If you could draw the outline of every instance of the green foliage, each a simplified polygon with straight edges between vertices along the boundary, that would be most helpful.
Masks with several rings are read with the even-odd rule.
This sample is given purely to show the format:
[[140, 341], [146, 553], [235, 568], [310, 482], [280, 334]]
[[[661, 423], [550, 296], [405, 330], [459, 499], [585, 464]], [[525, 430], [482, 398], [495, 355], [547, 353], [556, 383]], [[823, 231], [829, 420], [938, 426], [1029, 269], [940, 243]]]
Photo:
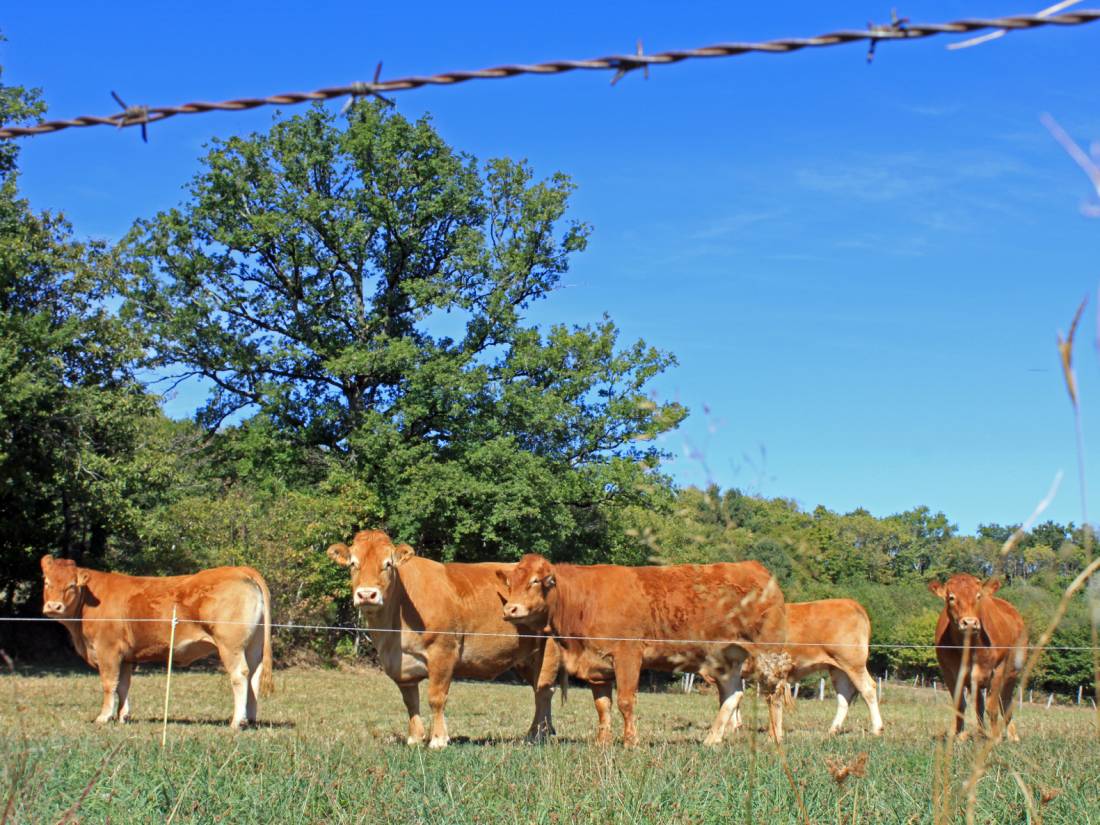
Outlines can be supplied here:
[[622, 548], [610, 527], [623, 507], [648, 502], [665, 483], [651, 473], [662, 458], [652, 439], [677, 425], [686, 412], [677, 404], [656, 404], [646, 396], [648, 382], [674, 360], [640, 341], [622, 348], [610, 319], [594, 326], [537, 328], [523, 324], [526, 308], [556, 288], [572, 254], [584, 249], [590, 229], [564, 218], [573, 184], [561, 173], [538, 181], [527, 164], [499, 158], [482, 164], [448, 146], [425, 118], [413, 123], [382, 106], [363, 103], [353, 108], [344, 127], [323, 107], [275, 124], [269, 133], [215, 143], [183, 206], [137, 224], [119, 261], [129, 295], [124, 317], [149, 330], [154, 365], [206, 379], [213, 389], [197, 420], [211, 431], [242, 413], [254, 414], [239, 438], [217, 445], [237, 452], [235, 471], [258, 459], [265, 477], [279, 477], [293, 490], [314, 470], [313, 483], [335, 470], [362, 480], [390, 531], [434, 557], [465, 559], [515, 558], [529, 549], [577, 560], [604, 558]]

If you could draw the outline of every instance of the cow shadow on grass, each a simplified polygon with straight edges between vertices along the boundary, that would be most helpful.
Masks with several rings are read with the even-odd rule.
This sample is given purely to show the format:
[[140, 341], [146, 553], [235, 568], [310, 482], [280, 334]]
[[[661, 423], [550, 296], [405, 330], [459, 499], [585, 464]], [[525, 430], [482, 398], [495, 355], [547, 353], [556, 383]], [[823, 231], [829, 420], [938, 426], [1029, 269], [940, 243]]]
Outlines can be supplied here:
[[[181, 717], [170, 717], [167, 722], [171, 725], [217, 727], [229, 728], [229, 720], [223, 717], [211, 718]], [[242, 728], [242, 732], [253, 730], [276, 729], [291, 729], [296, 728], [296, 723], [292, 721], [262, 721]], [[161, 726], [165, 723], [163, 718], [133, 718], [127, 721], [126, 726], [152, 725]]]

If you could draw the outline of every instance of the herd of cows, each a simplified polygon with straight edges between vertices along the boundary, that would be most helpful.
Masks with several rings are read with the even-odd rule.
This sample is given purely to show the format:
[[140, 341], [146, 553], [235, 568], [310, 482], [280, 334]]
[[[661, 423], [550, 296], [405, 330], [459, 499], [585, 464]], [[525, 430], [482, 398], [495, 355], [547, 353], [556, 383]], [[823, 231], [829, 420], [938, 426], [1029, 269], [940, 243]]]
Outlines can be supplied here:
[[[368, 530], [328, 549], [328, 557], [350, 571], [353, 604], [360, 609], [383, 670], [399, 687], [409, 715], [408, 743], [444, 748], [449, 740], [444, 710], [453, 678], [492, 679], [512, 669], [534, 690], [535, 711], [527, 736], [534, 741], [554, 733], [551, 715], [553, 690], [573, 676], [590, 684], [598, 717], [597, 742], [610, 743], [613, 687], [624, 726], [623, 741], [630, 746], [638, 741], [634, 709], [642, 669], [699, 673], [717, 688], [719, 708], [704, 742], [715, 745], [742, 725], [739, 710], [746, 680], [755, 681], [768, 702], [771, 734], [781, 740], [790, 682], [827, 669], [836, 690], [838, 709], [829, 731], [838, 731], [857, 692], [868, 703], [873, 734], [883, 731], [874, 681], [866, 668], [871, 630], [866, 610], [850, 598], [787, 604], [775, 579], [758, 561], [641, 567], [553, 564], [540, 555], [527, 555], [518, 563], [443, 564], [417, 556], [409, 545], [395, 545], [383, 531]], [[183, 666], [217, 652], [230, 678], [234, 695], [233, 729], [256, 721], [258, 697], [272, 693], [271, 597], [262, 575], [248, 567], [221, 567], [177, 577], [140, 577], [94, 571], [48, 555], [41, 562], [44, 579], [43, 613], [67, 627], [77, 653], [100, 672], [104, 700], [96, 722], [124, 721], [130, 716], [129, 690], [134, 664], [169, 660]], [[944, 602], [934, 639], [945, 685], [956, 688], [956, 731], [962, 736], [966, 692], [973, 697], [979, 727], [983, 729], [987, 694], [992, 735], [1018, 739], [1012, 717], [1012, 696], [1029, 641], [1018, 611], [994, 595], [1000, 582], [961, 574], [928, 586]], [[430, 738], [421, 717], [419, 683], [426, 679], [432, 716]]]

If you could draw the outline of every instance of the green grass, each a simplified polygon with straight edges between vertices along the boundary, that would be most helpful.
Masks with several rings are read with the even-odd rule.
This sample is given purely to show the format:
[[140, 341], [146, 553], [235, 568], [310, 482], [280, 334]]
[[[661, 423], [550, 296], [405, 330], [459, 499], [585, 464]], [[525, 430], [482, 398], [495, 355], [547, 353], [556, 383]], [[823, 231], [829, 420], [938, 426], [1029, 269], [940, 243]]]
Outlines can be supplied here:
[[[260, 705], [261, 727], [235, 736], [226, 726], [231, 707], [228, 681], [221, 673], [179, 672], [174, 675], [167, 748], [160, 749], [164, 672], [138, 672], [132, 691], [136, 722], [103, 728], [91, 724], [100, 700], [96, 674], [20, 674], [0, 678], [0, 794], [15, 792], [9, 822], [57, 822], [75, 805], [82, 822], [203, 822], [320, 822], [695, 823], [724, 822], [781, 823], [804, 821], [778, 753], [761, 730], [766, 714], [750, 700], [745, 709], [750, 729], [716, 750], [699, 744], [716, 707], [714, 696], [646, 693], [639, 698], [640, 748], [594, 746], [594, 713], [588, 690], [573, 689], [564, 708], [555, 700], [556, 742], [541, 747], [522, 744], [532, 710], [529, 690], [510, 684], [459, 683], [452, 689], [448, 718], [453, 745], [441, 753], [405, 746], [406, 715], [396, 687], [378, 672], [292, 669], [276, 673], [277, 695]], [[866, 707], [856, 704], [843, 735], [825, 736], [834, 701], [801, 700], [787, 714], [786, 758], [811, 822], [932, 823], [932, 776], [938, 737], [950, 717], [943, 695], [891, 685], [882, 708], [888, 731], [880, 740], [869, 737]], [[1023, 743], [998, 746], [979, 788], [976, 822], [1028, 822], [1027, 804], [1011, 769], [1018, 771], [1045, 823], [1100, 823], [1100, 748], [1091, 711], [1026, 705], [1018, 717]], [[836, 785], [826, 765], [827, 757], [848, 761], [867, 751], [867, 774]], [[956, 789], [966, 778], [979, 743], [958, 744], [952, 768]], [[1037, 801], [1042, 788], [1060, 791], [1047, 805]], [[963, 803], [958, 803], [955, 820], [963, 821]]]

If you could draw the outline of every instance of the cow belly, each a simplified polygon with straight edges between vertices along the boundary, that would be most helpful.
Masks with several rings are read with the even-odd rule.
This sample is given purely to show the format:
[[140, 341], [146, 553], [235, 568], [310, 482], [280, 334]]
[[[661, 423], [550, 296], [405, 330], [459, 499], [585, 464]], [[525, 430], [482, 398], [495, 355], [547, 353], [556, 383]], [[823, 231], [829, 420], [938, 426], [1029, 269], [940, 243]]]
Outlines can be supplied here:
[[207, 657], [217, 652], [217, 648], [211, 640], [197, 639], [177, 642], [173, 656], [174, 661], [181, 666], [186, 666], [194, 662]]

